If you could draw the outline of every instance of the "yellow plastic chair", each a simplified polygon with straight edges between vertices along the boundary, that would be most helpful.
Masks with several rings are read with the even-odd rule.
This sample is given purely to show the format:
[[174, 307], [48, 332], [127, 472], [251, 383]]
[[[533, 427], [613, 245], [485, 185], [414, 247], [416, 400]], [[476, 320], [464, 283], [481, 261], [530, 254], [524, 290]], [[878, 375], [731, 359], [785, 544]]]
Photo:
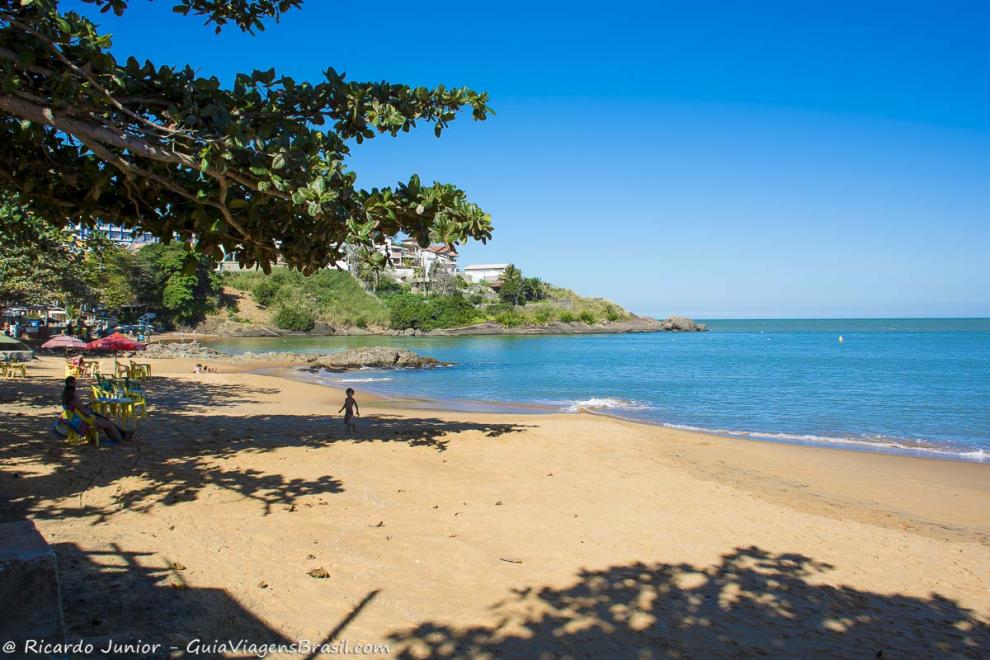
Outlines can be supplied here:
[[[111, 417], [119, 421], [122, 427], [129, 428], [133, 420], [133, 427], [137, 427], [137, 418], [146, 416], [146, 404], [143, 399], [132, 396], [121, 386], [115, 384], [112, 391], [108, 391], [98, 385], [92, 385], [91, 390], [93, 397], [93, 406], [100, 414]], [[135, 408], [141, 407], [140, 414]]]
[[[71, 411], [63, 409], [58, 422], [67, 432], [65, 439], [66, 444], [72, 444], [91, 443], [98, 447], [100, 446], [99, 431], [95, 424], [95, 419], [81, 415], [76, 411]], [[85, 432], [81, 433], [72, 424], [75, 415], [85, 424], [86, 428]]]
[[135, 388], [125, 388], [123, 390], [123, 396], [132, 401], [129, 405], [129, 413], [134, 416], [135, 420], [138, 418], [147, 418], [148, 404], [144, 392]]
[[132, 360], [130, 362], [130, 377], [134, 379], [142, 380], [151, 376], [151, 365], [147, 363], [138, 363]]

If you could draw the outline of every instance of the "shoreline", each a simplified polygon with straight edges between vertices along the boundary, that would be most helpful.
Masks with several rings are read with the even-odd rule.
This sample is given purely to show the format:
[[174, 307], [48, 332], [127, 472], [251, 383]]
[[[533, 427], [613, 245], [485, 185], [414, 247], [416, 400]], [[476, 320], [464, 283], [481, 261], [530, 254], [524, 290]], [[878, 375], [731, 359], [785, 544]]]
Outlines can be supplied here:
[[[343, 397], [339, 389], [254, 371], [286, 365], [262, 362], [218, 363], [219, 373], [192, 374], [193, 359], [156, 360], [146, 387], [153, 407], [134, 442], [100, 449], [64, 445], [49, 433], [62, 370], [59, 359], [44, 359], [31, 379], [0, 381], [0, 421], [10, 433], [0, 449], [0, 519], [32, 519], [58, 555], [69, 638], [161, 639], [183, 648], [189, 639], [322, 640], [343, 624], [348, 640], [390, 644], [389, 656], [453, 655], [636, 655], [646, 648], [696, 657], [782, 653], [802, 658], [826, 648], [843, 657], [884, 650], [884, 655], [972, 655], [990, 643], [990, 465], [726, 439], [590, 414], [518, 414], [404, 410], [361, 392], [357, 432], [347, 432], [336, 412]], [[94, 616], [93, 601], [107, 604]]]
[[[586, 414], [597, 415], [625, 422], [707, 435], [724, 439], [785, 445], [922, 459], [981, 464], [990, 464], [990, 453], [982, 449], [956, 451], [934, 447], [920, 447], [898, 446], [892, 443], [907, 442], [907, 439], [884, 438], [888, 443], [849, 438], [805, 437], [773, 437], [783, 435], [796, 435], [776, 432], [740, 431], [706, 428], [627, 416], [619, 412], [576, 404], [572, 411], [546, 404], [523, 402], [417, 397], [408, 392], [392, 393], [375, 389], [374, 383], [337, 381], [347, 386], [364, 386], [364, 391], [372, 393], [379, 400], [392, 402], [395, 407], [411, 410], [433, 410], [439, 412], [471, 412], [501, 414]], [[307, 372], [311, 377], [292, 378], [287, 373], [284, 377], [333, 389], [340, 389], [333, 381], [321, 382], [315, 372]], [[285, 371], [295, 371], [299, 365], [285, 365]], [[388, 373], [388, 369], [374, 369], [370, 371]], [[349, 373], [361, 373], [360, 369]]]
[[[197, 340], [216, 341], [225, 339], [278, 338], [288, 339], [295, 338], [350, 337], [453, 337], [476, 336], [553, 336], [611, 334], [632, 334], [674, 332], [705, 332], [709, 329], [703, 324], [696, 324], [687, 318], [677, 322], [670, 318], [664, 320], [637, 316], [629, 319], [602, 323], [564, 322], [557, 321], [541, 325], [527, 324], [516, 326], [505, 326], [492, 322], [485, 322], [467, 326], [435, 329], [426, 331], [414, 329], [400, 330], [351, 326], [335, 328], [324, 326], [317, 330], [305, 331], [282, 330], [266, 325], [253, 324], [248, 327], [224, 326], [228, 331], [207, 333], [191, 332], [168, 332], [154, 335], [149, 343]], [[238, 332], [230, 332], [231, 328]]]

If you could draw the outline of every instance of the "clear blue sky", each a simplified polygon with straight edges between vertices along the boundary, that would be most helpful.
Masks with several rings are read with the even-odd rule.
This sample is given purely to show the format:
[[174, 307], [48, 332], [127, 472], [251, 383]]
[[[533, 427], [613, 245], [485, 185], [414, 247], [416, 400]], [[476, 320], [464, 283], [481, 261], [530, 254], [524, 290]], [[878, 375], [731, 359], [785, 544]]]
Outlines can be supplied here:
[[162, 64], [190, 64], [229, 83], [236, 71], [274, 67], [298, 79], [320, 79], [322, 69], [331, 65], [354, 79], [465, 86], [488, 91], [497, 116], [480, 124], [463, 117], [438, 141], [426, 130], [394, 139], [383, 137], [355, 148], [352, 164], [363, 186], [390, 184], [411, 174], [457, 184], [494, 217], [495, 240], [462, 248], [462, 263], [513, 262], [529, 273], [588, 295], [606, 296], [642, 314], [729, 317], [990, 316], [990, 1], [893, 2], [535, 2], [371, 3], [313, 0], [254, 38], [230, 29], [217, 37], [197, 19], [173, 15], [170, 0], [134, 0], [124, 19], [99, 15], [119, 57], [132, 54]]

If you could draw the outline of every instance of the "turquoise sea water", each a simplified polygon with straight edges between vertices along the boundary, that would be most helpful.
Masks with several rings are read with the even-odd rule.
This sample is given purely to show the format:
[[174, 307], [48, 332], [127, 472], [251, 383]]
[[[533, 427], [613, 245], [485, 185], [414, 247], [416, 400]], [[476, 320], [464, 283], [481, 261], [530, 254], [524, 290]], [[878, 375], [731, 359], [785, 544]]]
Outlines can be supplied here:
[[434, 370], [365, 371], [313, 376], [321, 382], [381, 393], [445, 401], [460, 407], [486, 408], [496, 403], [533, 404], [553, 410], [575, 411], [581, 407], [645, 421], [736, 436], [990, 462], [990, 319], [864, 319], [856, 320], [711, 320], [709, 333], [527, 337], [390, 338], [382, 337], [223, 340], [218, 347], [233, 352], [275, 350], [325, 352], [360, 345], [395, 344], [457, 364], [453, 367]]

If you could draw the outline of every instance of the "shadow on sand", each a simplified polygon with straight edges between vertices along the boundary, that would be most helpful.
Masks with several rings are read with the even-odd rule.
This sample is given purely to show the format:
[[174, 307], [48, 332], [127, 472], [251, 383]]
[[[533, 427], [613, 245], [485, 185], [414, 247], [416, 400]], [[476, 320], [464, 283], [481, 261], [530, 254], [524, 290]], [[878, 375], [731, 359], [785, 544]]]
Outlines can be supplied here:
[[[190, 587], [183, 578], [180, 566], [155, 553], [126, 551], [114, 544], [105, 551], [86, 550], [72, 543], [53, 544], [59, 564], [67, 642], [85, 641], [92, 644], [95, 652], [85, 657], [132, 658], [206, 657], [260, 657], [261, 648], [295, 643], [254, 615], [223, 589]], [[341, 636], [379, 592], [372, 591], [349, 611], [339, 613], [339, 620], [327, 622], [329, 631], [319, 646], [330, 645]], [[139, 641], [147, 645], [142, 652], [130, 653], [127, 646]], [[101, 653], [111, 641], [125, 652]], [[229, 644], [227, 649], [218, 648], [217, 642]], [[301, 653], [294, 656], [301, 658], [316, 657]]]
[[593, 571], [581, 571], [575, 584], [561, 589], [547, 588], [514, 590], [513, 595], [491, 607], [497, 625], [462, 628], [431, 622], [391, 635], [392, 651], [402, 657], [470, 658], [475, 657], [602, 657], [615, 658], [752, 656], [881, 658], [890, 657], [978, 657], [990, 648], [990, 628], [970, 611], [935, 593], [926, 598], [882, 594], [814, 583], [833, 567], [800, 554], [778, 554], [749, 546], [724, 555], [718, 564], [702, 567], [685, 564], [634, 564]]
[[[289, 478], [275, 472], [224, 467], [224, 459], [290, 447], [318, 447], [341, 443], [389, 442], [445, 452], [451, 435], [474, 430], [492, 438], [524, 429], [517, 424], [457, 422], [428, 417], [400, 417], [384, 415], [362, 418], [357, 433], [346, 433], [340, 420], [324, 415], [281, 415], [274, 408], [270, 414], [239, 416], [218, 414], [225, 406], [259, 402], [258, 396], [275, 392], [251, 387], [153, 378], [147, 385], [153, 407], [149, 418], [143, 421], [136, 441], [112, 447], [67, 446], [50, 431], [58, 410], [58, 380], [0, 381], [0, 402], [17, 402], [19, 412], [0, 414], [4, 441], [0, 445], [0, 519], [97, 516], [96, 523], [120, 509], [143, 511], [156, 504], [169, 504], [196, 499], [203, 487], [214, 487], [259, 501], [266, 514], [275, 506], [291, 506], [299, 497], [343, 492], [344, 484], [330, 474], [311, 479]], [[106, 486], [128, 476], [139, 476], [143, 483], [120, 496], [111, 506], [58, 505], [94, 487]], [[43, 475], [17, 467], [44, 464], [48, 469]], [[203, 414], [209, 414], [209, 426], [203, 425]]]

